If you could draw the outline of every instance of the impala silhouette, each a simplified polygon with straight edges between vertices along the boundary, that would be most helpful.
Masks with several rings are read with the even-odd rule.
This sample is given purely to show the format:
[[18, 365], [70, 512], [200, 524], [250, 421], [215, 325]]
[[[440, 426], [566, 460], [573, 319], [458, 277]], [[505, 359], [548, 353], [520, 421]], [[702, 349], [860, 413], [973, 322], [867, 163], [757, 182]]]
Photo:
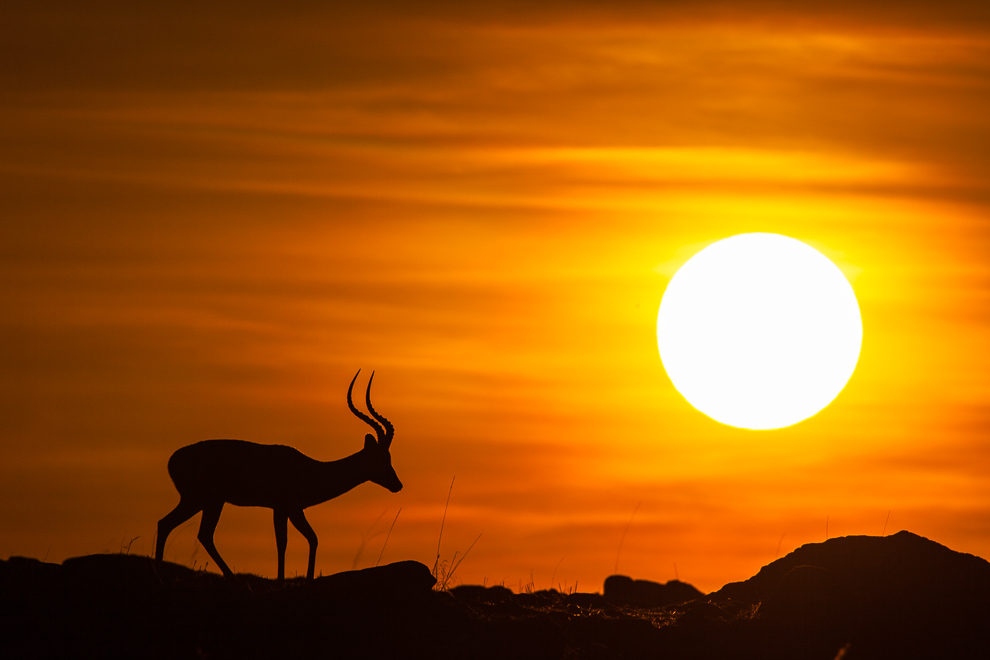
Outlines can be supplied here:
[[206, 440], [178, 449], [168, 461], [168, 471], [180, 495], [180, 503], [158, 523], [156, 559], [163, 560], [166, 538], [175, 528], [199, 512], [203, 513], [197, 538], [226, 577], [232, 577], [233, 573], [218, 553], [213, 538], [224, 504], [273, 508], [278, 561], [278, 580], [283, 582], [288, 520], [309, 541], [308, 579], [314, 578], [318, 538], [304, 515], [304, 509], [330, 500], [367, 481], [381, 485], [394, 493], [403, 488], [391, 463], [390, 447], [395, 429], [386, 418], [375, 411], [371, 402], [372, 373], [366, 393], [366, 405], [374, 420], [360, 411], [353, 404], [352, 391], [360, 369], [348, 388], [347, 399], [350, 410], [374, 429], [378, 438], [367, 433], [363, 449], [342, 459], [326, 462], [315, 460], [288, 446], [259, 444], [231, 439]]

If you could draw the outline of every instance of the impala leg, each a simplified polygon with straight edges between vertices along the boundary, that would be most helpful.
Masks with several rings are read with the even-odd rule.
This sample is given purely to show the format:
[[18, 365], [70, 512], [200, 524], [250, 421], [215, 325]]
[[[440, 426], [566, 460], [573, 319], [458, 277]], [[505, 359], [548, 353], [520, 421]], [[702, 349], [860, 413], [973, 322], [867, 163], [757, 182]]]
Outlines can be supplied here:
[[234, 574], [224, 561], [220, 556], [214, 543], [213, 536], [221, 514], [224, 503], [222, 501], [218, 503], [212, 503], [203, 508], [203, 513], [199, 532], [197, 538], [207, 551], [210, 556], [216, 563], [226, 577], [234, 577]]
[[285, 554], [287, 546], [287, 522], [288, 518], [287, 514], [283, 511], [276, 509], [274, 512], [274, 523], [277, 549], [278, 553], [278, 575], [277, 579], [279, 583], [284, 581]]
[[307, 579], [313, 579], [315, 571], [315, 563], [318, 541], [317, 536], [305, 517], [301, 509], [290, 514], [289, 517], [294, 527], [306, 538], [309, 543], [309, 557], [307, 575]]
[[156, 560], [162, 561], [164, 557], [165, 546], [168, 535], [179, 525], [185, 522], [202, 509], [186, 500], [180, 498], [180, 501], [176, 508], [159, 521], [158, 526], [156, 549]]

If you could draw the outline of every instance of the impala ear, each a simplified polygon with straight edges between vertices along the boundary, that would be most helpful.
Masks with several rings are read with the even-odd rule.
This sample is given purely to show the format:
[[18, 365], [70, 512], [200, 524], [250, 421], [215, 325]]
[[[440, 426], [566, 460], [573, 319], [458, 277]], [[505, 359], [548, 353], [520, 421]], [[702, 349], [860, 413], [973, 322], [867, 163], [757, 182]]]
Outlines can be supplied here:
[[370, 434], [366, 434], [365, 439], [365, 450], [373, 450], [377, 449], [378, 444], [374, 436]]

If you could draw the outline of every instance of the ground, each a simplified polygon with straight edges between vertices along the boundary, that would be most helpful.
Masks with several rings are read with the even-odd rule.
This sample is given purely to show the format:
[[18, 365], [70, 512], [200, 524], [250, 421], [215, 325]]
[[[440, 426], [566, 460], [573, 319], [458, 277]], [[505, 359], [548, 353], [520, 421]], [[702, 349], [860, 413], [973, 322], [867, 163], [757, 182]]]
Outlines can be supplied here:
[[981, 558], [962, 554], [906, 531], [887, 537], [844, 537], [802, 547], [762, 569], [756, 576], [686, 602], [656, 606], [631, 604], [609, 592], [562, 594], [555, 591], [515, 594], [501, 587], [466, 586], [439, 592], [428, 567], [413, 560], [309, 580], [293, 579], [282, 585], [257, 576], [241, 575], [235, 580], [132, 554], [94, 555], [67, 560], [61, 565], [14, 557], [0, 563], [1, 656], [12, 658], [269, 658], [355, 657], [364, 658], [823, 658], [990, 658], [990, 564]]

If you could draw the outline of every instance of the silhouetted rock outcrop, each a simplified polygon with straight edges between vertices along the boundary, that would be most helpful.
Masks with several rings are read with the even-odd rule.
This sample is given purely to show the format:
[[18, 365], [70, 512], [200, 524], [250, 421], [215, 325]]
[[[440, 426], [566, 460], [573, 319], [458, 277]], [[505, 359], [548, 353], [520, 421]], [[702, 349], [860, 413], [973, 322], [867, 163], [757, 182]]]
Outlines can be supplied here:
[[456, 597], [468, 600], [495, 604], [500, 603], [511, 602], [515, 594], [509, 589], [499, 585], [497, 586], [487, 587], [479, 585], [463, 585], [452, 588], [450, 592]]
[[692, 585], [676, 580], [671, 580], [665, 584], [644, 580], [635, 580], [623, 575], [611, 575], [604, 581], [604, 597], [611, 603], [622, 605], [631, 605], [643, 607], [659, 607], [684, 603], [698, 598], [705, 595]]
[[395, 597], [411, 594], [423, 594], [431, 592], [437, 580], [423, 563], [412, 561], [402, 561], [383, 566], [344, 572], [319, 578], [316, 582], [317, 588], [324, 594], [343, 594], [350, 598], [370, 598], [375, 599]]
[[[280, 587], [276, 581], [240, 573], [235, 580], [146, 557], [126, 555], [90, 555], [66, 560], [62, 566], [16, 557], [0, 563], [0, 628], [16, 632], [0, 637], [0, 657], [34, 658], [87, 657], [195, 658], [311, 657], [333, 651], [345, 656], [365, 655], [384, 657], [399, 651], [399, 646], [427, 648], [428, 640], [419, 633], [427, 630], [425, 600], [435, 596], [433, 576], [423, 563], [408, 561], [308, 580], [296, 577]], [[388, 634], [383, 634], [382, 621], [389, 621]]]
[[823, 649], [850, 643], [850, 657], [990, 657], [990, 563], [979, 557], [957, 552], [905, 530], [888, 537], [850, 536], [804, 546], [762, 568], [757, 575], [743, 582], [727, 585], [709, 597], [715, 604], [748, 603], [755, 607], [754, 622], [780, 641], [794, 637], [793, 643], [807, 645], [811, 639], [820, 639]]

